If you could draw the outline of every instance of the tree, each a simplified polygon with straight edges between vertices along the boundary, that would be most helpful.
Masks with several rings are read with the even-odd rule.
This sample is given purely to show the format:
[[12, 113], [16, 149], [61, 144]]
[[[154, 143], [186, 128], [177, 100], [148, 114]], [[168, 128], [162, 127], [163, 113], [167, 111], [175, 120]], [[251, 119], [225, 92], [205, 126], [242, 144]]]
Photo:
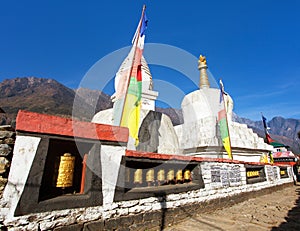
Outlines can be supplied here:
[[300, 132], [299, 130], [297, 134], [299, 139], [300, 139]]

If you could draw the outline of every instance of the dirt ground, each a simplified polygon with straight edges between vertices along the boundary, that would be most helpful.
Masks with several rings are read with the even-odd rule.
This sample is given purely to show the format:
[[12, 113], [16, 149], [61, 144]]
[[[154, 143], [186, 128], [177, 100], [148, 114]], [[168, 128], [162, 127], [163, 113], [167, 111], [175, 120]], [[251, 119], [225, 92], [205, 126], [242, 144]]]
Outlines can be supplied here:
[[300, 230], [300, 183], [296, 186], [290, 186], [282, 190], [274, 192], [270, 194], [256, 197], [230, 207], [218, 210], [209, 214], [199, 214], [182, 222], [182, 223], [163, 229], [166, 231], [180, 231], [185, 230], [190, 231], [206, 230], [204, 231], [212, 230], [230, 230], [234, 231], [241, 230], [245, 231], [270, 230], [274, 231], [283, 230]]

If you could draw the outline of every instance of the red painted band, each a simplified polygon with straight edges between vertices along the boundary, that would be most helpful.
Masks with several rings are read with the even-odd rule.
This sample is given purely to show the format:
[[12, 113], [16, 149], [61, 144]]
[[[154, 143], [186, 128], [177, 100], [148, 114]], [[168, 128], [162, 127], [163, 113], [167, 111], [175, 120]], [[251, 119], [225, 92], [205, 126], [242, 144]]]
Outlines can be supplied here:
[[[196, 157], [190, 156], [167, 154], [163, 154], [147, 152], [143, 152], [130, 150], [126, 150], [126, 154], [124, 154], [128, 157], [142, 158], [151, 159], [170, 160], [180, 160], [190, 162], [190, 161], [201, 162], [212, 162], [240, 164], [259, 165], [273, 165], [269, 163], [253, 162], [249, 162], [234, 160], [219, 158]], [[289, 163], [285, 165], [285, 166], [289, 165]]]
[[82, 138], [93, 139], [103, 141], [126, 142], [128, 141], [128, 128], [114, 126], [81, 121], [56, 116], [37, 113], [20, 110], [18, 113], [16, 120], [16, 130], [34, 133], [50, 134]]

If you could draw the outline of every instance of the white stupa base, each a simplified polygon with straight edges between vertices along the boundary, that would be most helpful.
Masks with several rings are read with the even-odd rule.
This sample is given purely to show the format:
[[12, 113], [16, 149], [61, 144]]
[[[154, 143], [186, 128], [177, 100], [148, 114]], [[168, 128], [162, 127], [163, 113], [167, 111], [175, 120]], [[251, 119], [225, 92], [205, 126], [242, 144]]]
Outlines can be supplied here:
[[[158, 139], [158, 145], [159, 143], [157, 150], [158, 153], [169, 154], [178, 154], [183, 153], [180, 151], [178, 139], [170, 118], [167, 115], [163, 114], [161, 116], [160, 124], [158, 132], [159, 134]], [[113, 120], [113, 109], [109, 109], [99, 112], [93, 117], [92, 122], [96, 123], [113, 125], [111, 124], [113, 124], [112, 118]], [[129, 137], [127, 148], [129, 150], [136, 150], [136, 146], [134, 144], [135, 142], [133, 138]], [[151, 111], [149, 110], [143, 110], [142, 108], [140, 115], [140, 127], [147, 114]]]

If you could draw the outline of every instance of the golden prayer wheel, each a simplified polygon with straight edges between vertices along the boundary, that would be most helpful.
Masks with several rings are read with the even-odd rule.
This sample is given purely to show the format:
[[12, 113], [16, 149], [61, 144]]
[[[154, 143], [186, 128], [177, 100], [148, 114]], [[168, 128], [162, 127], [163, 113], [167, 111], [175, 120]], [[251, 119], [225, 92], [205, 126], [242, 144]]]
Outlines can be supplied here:
[[183, 180], [183, 177], [182, 170], [178, 170], [176, 173], [176, 181], [179, 182]]
[[168, 173], [167, 174], [167, 180], [169, 181], [173, 181], [174, 179], [174, 170], [173, 169], [169, 169]]
[[137, 169], [134, 173], [134, 183], [137, 184], [142, 184], [143, 183], [142, 170], [143, 169]]
[[165, 181], [165, 173], [164, 169], [162, 169], [158, 171], [157, 176], [157, 180], [160, 181], [160, 182]]
[[64, 155], [60, 157], [59, 169], [58, 170], [58, 175], [56, 183], [56, 187], [64, 188], [69, 187], [71, 187], [73, 184], [73, 180], [75, 161], [75, 157], [73, 156], [69, 153], [65, 153]]
[[187, 169], [184, 171], [184, 180], [186, 181], [190, 181], [191, 179], [191, 171]]
[[153, 182], [154, 180], [154, 169], [149, 169], [146, 173], [146, 181], [149, 182]]

